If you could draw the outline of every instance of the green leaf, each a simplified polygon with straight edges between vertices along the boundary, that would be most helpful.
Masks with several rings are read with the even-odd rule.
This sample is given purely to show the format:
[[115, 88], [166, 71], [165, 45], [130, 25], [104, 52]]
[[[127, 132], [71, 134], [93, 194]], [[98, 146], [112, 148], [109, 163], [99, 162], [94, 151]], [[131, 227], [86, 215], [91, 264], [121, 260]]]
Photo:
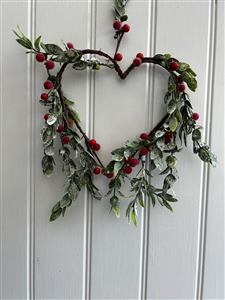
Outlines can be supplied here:
[[53, 146], [49, 146], [44, 149], [44, 153], [48, 156], [54, 156], [54, 150], [55, 150]]
[[154, 159], [154, 163], [157, 168], [157, 169], [162, 170], [163, 166], [163, 162], [161, 157], [159, 156]]
[[69, 197], [68, 193], [66, 193], [60, 201], [60, 207], [63, 208], [67, 206], [69, 203], [70, 205], [71, 199]]
[[68, 188], [68, 196], [71, 200], [75, 201], [78, 197], [79, 193], [79, 189], [75, 183], [74, 182], [70, 183], [70, 184]]
[[179, 65], [177, 70], [178, 72], [182, 72], [190, 68], [189, 64], [188, 64], [184, 62], [179, 62]]
[[167, 112], [170, 114], [171, 114], [175, 111], [177, 107], [177, 103], [176, 99], [172, 99], [169, 103], [167, 108]]
[[139, 145], [142, 146], [148, 146], [150, 143], [150, 141], [148, 140], [140, 140]]
[[162, 171], [159, 175], [163, 175], [168, 173], [170, 171], [170, 167], [168, 167]]
[[62, 212], [62, 217], [64, 217], [66, 211], [66, 207], [63, 207]]
[[42, 159], [42, 169], [45, 176], [49, 178], [52, 174], [53, 172], [53, 165], [54, 161], [52, 157], [50, 156], [45, 155]]
[[130, 224], [130, 216], [132, 207], [134, 203], [134, 200], [132, 201], [128, 204], [128, 206], [126, 210], [126, 217], [128, 217], [128, 224]]
[[81, 71], [86, 69], [88, 65], [89, 64], [85, 61], [81, 60], [77, 62], [75, 62], [72, 66], [72, 68], [78, 71]]
[[210, 162], [213, 167], [217, 167], [216, 166], [219, 161], [217, 156], [212, 153], [211, 152], [211, 157]]
[[165, 160], [166, 160], [167, 165], [169, 168], [173, 168], [177, 163], [177, 158], [175, 156], [169, 155], [171, 156], [167, 156]]
[[194, 141], [201, 140], [201, 131], [199, 129], [195, 129], [192, 133], [192, 140]]
[[80, 122], [81, 121], [79, 115], [78, 111], [74, 108], [70, 106], [69, 105], [70, 112], [71, 114], [77, 122]]
[[175, 176], [171, 174], [170, 174], [166, 176], [165, 181], [169, 183], [169, 184], [173, 184], [176, 180]]
[[59, 56], [55, 57], [55, 62], [64, 63], [69, 61], [69, 60], [66, 56], [62, 55], [57, 55]]
[[12, 30], [16, 36], [20, 39], [21, 39], [21, 37], [16, 31]]
[[50, 54], [47, 48], [46, 48], [44, 43], [42, 42], [40, 42], [40, 45], [43, 50], [48, 54]]
[[155, 147], [151, 147], [150, 150], [150, 156], [152, 160], [153, 160], [158, 157], [162, 157], [162, 152], [159, 148]]
[[193, 76], [192, 72], [189, 71], [189, 69], [183, 72], [180, 72], [181, 75], [183, 80], [186, 82], [190, 90], [194, 92], [196, 90], [197, 86], [197, 79], [196, 81], [194, 74]]
[[150, 193], [150, 195], [152, 202], [153, 208], [155, 205], [156, 201], [155, 197], [153, 193]]
[[51, 211], [52, 212], [53, 212], [57, 211], [60, 207], [60, 201], [58, 201], [53, 207]]
[[135, 206], [132, 211], [132, 215], [131, 213], [132, 217], [132, 220], [136, 228], [137, 226], [137, 212]]
[[156, 143], [157, 148], [161, 151], [163, 151], [165, 149], [166, 145], [164, 140], [160, 139], [158, 139]]
[[113, 161], [122, 161], [123, 160], [123, 156], [119, 154], [114, 154], [112, 158]]
[[210, 148], [208, 146], [204, 146], [200, 148], [198, 152], [198, 154], [201, 160], [203, 160], [205, 162], [210, 162], [211, 160], [211, 155]]
[[62, 212], [62, 208], [59, 209], [51, 214], [50, 218], [50, 222], [56, 220], [58, 217], [59, 219], [59, 215], [60, 216]]
[[168, 82], [168, 92], [171, 93], [176, 89], [176, 84], [172, 75], [170, 77], [169, 75]]
[[177, 118], [174, 116], [170, 118], [169, 121], [169, 126], [170, 130], [174, 132], [175, 131], [176, 131], [178, 124]]
[[45, 48], [46, 48], [48, 53], [55, 55], [63, 55], [64, 53], [63, 51], [58, 45], [54, 44], [45, 44]]
[[118, 190], [121, 188], [121, 180], [118, 178], [112, 178], [114, 179], [110, 180], [109, 184], [109, 188], [111, 189], [115, 188], [113, 189]]
[[145, 207], [144, 200], [144, 196], [142, 192], [140, 190], [137, 194], [137, 196], [136, 196], [138, 200], [140, 205], [144, 208]]
[[182, 120], [182, 115], [180, 111], [177, 109], [175, 113], [175, 115], [179, 123], [180, 122], [181, 123], [183, 119]]
[[168, 91], [167, 92], [164, 97], [164, 102], [165, 104], [171, 99], [172, 95], [172, 93]]
[[169, 203], [167, 201], [163, 200], [163, 202], [164, 206], [172, 212], [173, 212], [173, 210]]
[[120, 204], [119, 200], [117, 196], [114, 196], [110, 198], [110, 204], [112, 205], [112, 209], [113, 209], [118, 219], [119, 217], [120, 219]]
[[131, 147], [132, 148], [137, 146], [138, 144], [138, 142], [134, 141], [127, 140], [125, 143], [125, 144], [127, 147]]
[[35, 40], [34, 45], [35, 49], [39, 52], [40, 52], [40, 48], [39, 43], [40, 45], [41, 36], [40, 36]]
[[124, 161], [117, 161], [119, 162], [115, 162], [113, 172], [114, 172], [114, 176], [116, 176], [124, 164]]
[[29, 41], [22, 39], [16, 39], [17, 42], [24, 47], [28, 49], [32, 49], [33, 47], [32, 48], [32, 43]]

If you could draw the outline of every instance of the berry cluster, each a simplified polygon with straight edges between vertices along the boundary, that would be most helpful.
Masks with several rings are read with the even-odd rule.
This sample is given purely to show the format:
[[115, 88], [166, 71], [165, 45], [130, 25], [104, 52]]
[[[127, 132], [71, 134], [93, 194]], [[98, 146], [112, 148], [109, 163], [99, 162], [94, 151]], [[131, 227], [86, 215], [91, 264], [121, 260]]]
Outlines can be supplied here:
[[[126, 22], [123, 26], [122, 23], [122, 21], [117, 19], [113, 23], [113, 27], [116, 31], [115, 37], [118, 38], [118, 44], [115, 55], [114, 54], [114, 58], [116, 61], [120, 61], [123, 59], [123, 55], [121, 53], [117, 52], [119, 47], [120, 41], [122, 38], [124, 33], [126, 33], [130, 31], [130, 24], [129, 26]], [[134, 59], [133, 60], [133, 66], [136, 67], [140, 66], [142, 63], [142, 58], [144, 57], [143, 53], [138, 53]]]

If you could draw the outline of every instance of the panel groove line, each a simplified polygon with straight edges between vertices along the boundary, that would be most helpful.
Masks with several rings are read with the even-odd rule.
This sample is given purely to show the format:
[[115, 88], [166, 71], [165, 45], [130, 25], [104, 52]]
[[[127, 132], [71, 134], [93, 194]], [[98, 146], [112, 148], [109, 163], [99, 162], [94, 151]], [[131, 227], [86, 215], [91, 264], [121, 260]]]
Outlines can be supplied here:
[[[92, 254], [92, 233], [93, 211], [93, 198], [86, 189], [85, 192], [85, 204], [84, 233], [84, 257], [83, 280], [83, 299], [91, 299], [91, 276]], [[86, 95], [87, 93], [86, 104], [86, 129], [88, 136], [94, 136], [94, 122], [95, 100], [95, 73], [90, 70], [87, 70], [87, 88]], [[95, 49], [96, 43], [96, 18], [97, 4], [96, 0], [91, 2], [90, 0], [88, 10], [89, 10], [88, 14], [90, 17], [88, 18], [89, 22], [88, 31], [88, 43], [87, 47], [91, 49]]]
[[[202, 299], [203, 294], [204, 272], [205, 254], [206, 236], [207, 226], [208, 204], [209, 169], [211, 166], [203, 164], [203, 169], [201, 183], [201, 199], [199, 219], [198, 246], [197, 266], [196, 273], [196, 288], [195, 299]], [[205, 139], [206, 143], [210, 145], [211, 139], [211, 132], [210, 128], [212, 116], [212, 102], [214, 82], [215, 64], [215, 58], [216, 36], [217, 9], [216, 0], [212, 0], [210, 5], [209, 22], [208, 52], [207, 63], [207, 77], [206, 81], [207, 83], [205, 96], [206, 106], [206, 114], [204, 127], [205, 131]]]
[[[34, 290], [35, 281], [34, 274], [34, 265], [35, 249], [34, 244], [35, 240], [34, 227], [35, 218], [34, 207], [34, 198], [35, 182], [34, 178], [35, 156], [36, 155], [35, 150], [36, 149], [35, 144], [36, 136], [35, 132], [35, 128], [36, 112], [34, 103], [36, 92], [35, 94], [36, 89], [35, 62], [32, 55], [28, 55], [27, 58], [27, 113], [28, 117], [27, 126], [27, 134], [28, 138], [27, 149], [28, 154], [27, 171], [27, 276], [27, 299], [35, 299]], [[36, 36], [36, 0], [28, 0], [28, 13], [27, 23], [28, 32], [27, 34], [33, 42]]]
[[[150, 236], [150, 216], [151, 204], [150, 199], [146, 199], [146, 204], [144, 209], [142, 227], [141, 245], [142, 245], [140, 253], [141, 253], [140, 262], [139, 292], [139, 298], [142, 300], [147, 299], [148, 275], [148, 261], [149, 255], [148, 253]], [[153, 121], [153, 109], [154, 105], [153, 101], [154, 97], [154, 66], [149, 66], [148, 64], [146, 71], [146, 95], [145, 108], [146, 114], [145, 116], [147, 132], [154, 126]], [[148, 7], [148, 29], [147, 56], [153, 57], [155, 53], [156, 43], [156, 32], [157, 10], [157, 0], [149, 0]], [[146, 164], [149, 163], [147, 159]]]
[[2, 88], [3, 85], [2, 80], [3, 76], [2, 71], [2, 56], [3, 52], [2, 49], [3, 45], [2, 41], [3, 37], [2, 30], [2, 1], [0, 0], [0, 34], [1, 38], [0, 49], [0, 167], [1, 165], [0, 172], [0, 234], [0, 283], [0, 296], [1, 300], [3, 297], [2, 293], [3, 285], [2, 281], [3, 279], [2, 261], [3, 259], [2, 255], [3, 251], [2, 238], [3, 234], [2, 233], [2, 224], [3, 226], [2, 217], [3, 212], [2, 207], [2, 201], [3, 197], [2, 188], [2, 160], [2, 147], [3, 143], [2, 136], [2, 127], [3, 129], [2, 122], [3, 118], [2, 117], [2, 97], [3, 99]]

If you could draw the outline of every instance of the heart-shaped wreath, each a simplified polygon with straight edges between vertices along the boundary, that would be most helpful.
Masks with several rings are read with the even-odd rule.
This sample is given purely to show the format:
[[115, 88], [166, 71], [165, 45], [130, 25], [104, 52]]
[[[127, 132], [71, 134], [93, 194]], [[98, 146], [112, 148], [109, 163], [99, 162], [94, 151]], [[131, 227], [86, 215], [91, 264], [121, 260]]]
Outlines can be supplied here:
[[[112, 195], [110, 199], [111, 209], [113, 209], [117, 217], [120, 217], [120, 197], [134, 197], [127, 207], [126, 214], [129, 224], [132, 217], [133, 222], [137, 227], [137, 209], [138, 203], [144, 208], [144, 197], [150, 198], [154, 207], [157, 198], [161, 205], [173, 211], [169, 202], [176, 202], [173, 185], [178, 178], [178, 172], [176, 167], [177, 161], [175, 153], [182, 150], [177, 144], [178, 139], [187, 147], [187, 136], [191, 134], [193, 143], [193, 152], [199, 156], [204, 162], [210, 163], [215, 167], [218, 160], [207, 145], [201, 141], [201, 133], [202, 127], [195, 123], [199, 117], [198, 113], [194, 112], [188, 95], [185, 91], [187, 85], [191, 91], [195, 91], [197, 87], [196, 74], [187, 63], [181, 62], [167, 54], [158, 54], [153, 57], [145, 57], [142, 53], [138, 53], [129, 67], [123, 73], [118, 62], [122, 60], [122, 54], [118, 52], [120, 44], [125, 34], [130, 31], [130, 26], [126, 22], [128, 17], [125, 13], [125, 7], [128, 0], [116, 0], [115, 8], [115, 19], [113, 26], [115, 33], [114, 37], [117, 41], [115, 52], [113, 57], [102, 51], [89, 49], [81, 50], [75, 49], [72, 43], [64, 44], [65, 50], [55, 44], [45, 44], [41, 42], [41, 35], [36, 39], [33, 45], [30, 39], [26, 37], [18, 26], [19, 34], [14, 31], [18, 38], [17, 42], [28, 49], [27, 53], [35, 54], [37, 62], [44, 62], [47, 71], [48, 77], [43, 86], [47, 91], [41, 94], [40, 104], [50, 107], [49, 112], [44, 115], [45, 123], [41, 131], [44, 153], [42, 164], [43, 173], [48, 177], [52, 175], [55, 162], [53, 157], [55, 153], [54, 141], [57, 136], [61, 139], [62, 147], [58, 150], [63, 162], [63, 170], [67, 178], [67, 187], [64, 195], [61, 200], [54, 205], [51, 212], [50, 221], [57, 219], [60, 215], [64, 216], [67, 207], [71, 206], [72, 202], [76, 200], [83, 186], [86, 186], [88, 190], [96, 199], [100, 200], [102, 196], [99, 190], [93, 182], [93, 174], [102, 174], [111, 179], [108, 184], [109, 190], [107, 195]], [[99, 71], [102, 66], [116, 71], [121, 79], [125, 79], [131, 71], [145, 63], [158, 65], [163, 68], [169, 73], [168, 84], [168, 89], [163, 100], [167, 106], [167, 113], [157, 125], [148, 133], [143, 133], [134, 141], [127, 140], [124, 146], [112, 151], [112, 160], [104, 167], [97, 153], [101, 146], [95, 139], [90, 139], [82, 129], [78, 113], [73, 106], [74, 102], [66, 98], [62, 90], [62, 76], [67, 66], [72, 65], [73, 70], [80, 71], [88, 68]], [[159, 169], [165, 177], [162, 188], [156, 188], [149, 182], [154, 169]], [[121, 187], [127, 178], [131, 185], [131, 195], [127, 196], [121, 192]], [[56, 75], [52, 75], [49, 71], [55, 68], [55, 63], [59, 63], [61, 67]], [[129, 176], [137, 165], [140, 165], [139, 171], [133, 178]], [[104, 63], [95, 57], [89, 58], [85, 57], [86, 54], [96, 55], [105, 59]], [[163, 158], [167, 164], [163, 170]]]

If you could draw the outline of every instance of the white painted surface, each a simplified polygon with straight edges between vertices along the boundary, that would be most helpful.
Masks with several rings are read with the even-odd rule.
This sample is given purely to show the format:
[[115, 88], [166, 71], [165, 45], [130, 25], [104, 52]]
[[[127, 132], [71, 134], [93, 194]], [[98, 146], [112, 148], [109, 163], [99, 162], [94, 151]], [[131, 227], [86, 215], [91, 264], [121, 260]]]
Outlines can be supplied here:
[[[37, 103], [46, 77], [44, 68], [31, 57], [24, 55], [25, 49], [16, 44], [12, 31], [18, 23], [25, 33], [33, 39], [41, 34], [44, 42], [60, 43], [61, 39], [72, 42], [80, 49], [92, 47], [113, 54], [115, 47], [112, 28], [113, 12], [110, 1], [11, 1], [1, 0], [1, 119], [0, 133], [1, 141], [0, 151], [1, 179], [1, 258], [0, 262], [1, 272], [0, 291], [1, 299], [224, 299], [224, 5], [223, 1], [130, 1], [127, 8], [131, 30], [124, 38], [120, 50], [124, 56], [121, 66], [126, 69], [138, 51], [148, 56], [169, 52], [182, 61], [189, 62], [198, 75], [198, 88], [196, 93], [189, 92], [194, 108], [201, 116], [199, 122], [205, 127], [204, 138], [218, 156], [221, 162], [216, 169], [206, 167], [192, 152], [191, 145], [180, 154], [178, 167], [180, 178], [175, 187], [179, 202], [175, 204], [173, 215], [158, 204], [154, 209], [148, 202], [144, 211], [139, 208], [139, 227], [128, 226], [124, 215], [128, 200], [123, 200], [121, 206], [122, 216], [119, 221], [109, 211], [110, 207], [107, 197], [100, 202], [93, 199], [84, 191], [67, 212], [65, 217], [52, 223], [48, 222], [51, 208], [63, 194], [64, 175], [60, 172], [62, 163], [56, 158], [57, 165], [53, 177], [47, 180], [42, 173], [40, 165], [43, 151], [39, 134], [46, 109]], [[107, 69], [94, 73], [84, 71], [78, 75], [72, 70], [67, 69], [63, 86], [70, 99], [74, 100], [82, 118], [82, 124], [88, 135], [98, 139], [102, 145], [101, 156], [104, 163], [110, 161], [110, 151], [122, 145], [126, 139], [132, 139], [141, 132], [150, 130], [165, 113], [163, 97], [166, 90], [167, 74], [158, 68], [142, 66], [122, 82], [114, 72]], [[97, 178], [96, 183], [106, 192], [106, 178]], [[154, 178], [153, 183], [160, 187], [160, 179]]]

